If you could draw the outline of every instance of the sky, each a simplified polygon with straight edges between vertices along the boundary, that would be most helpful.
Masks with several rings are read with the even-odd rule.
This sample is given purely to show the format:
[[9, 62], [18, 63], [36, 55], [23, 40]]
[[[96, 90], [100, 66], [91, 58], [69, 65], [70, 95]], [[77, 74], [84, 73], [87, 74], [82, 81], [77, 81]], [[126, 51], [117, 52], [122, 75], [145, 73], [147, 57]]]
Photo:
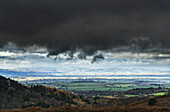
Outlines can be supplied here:
[[13, 78], [17, 80], [24, 80], [28, 79], [30, 80], [38, 78], [72, 78], [89, 77], [94, 78], [96, 77], [100, 78], [137, 79], [151, 79], [158, 80], [161, 78], [166, 82], [170, 80], [170, 73], [169, 69], [170, 65], [170, 4], [170, 0], [0, 0], [0, 75]]
[[112, 52], [100, 50], [98, 50], [95, 54], [86, 56], [86, 59], [80, 58], [80, 54], [83, 54], [81, 50], [77, 51], [70, 57], [70, 51], [62, 53], [56, 56], [49, 56], [47, 47], [40, 47], [35, 45], [25, 48], [26, 52], [21, 51], [23, 50], [9, 49], [18, 47], [13, 43], [9, 43], [3, 47], [0, 51], [0, 75], [9, 78], [22, 82], [30, 82], [34, 81], [38, 82], [39, 80], [47, 82], [51, 80], [56, 80], [56, 81], [60, 80], [64, 81], [73, 80], [87, 80], [110, 81], [124, 82], [139, 81], [149, 81], [152, 83], [170, 83], [170, 54], [152, 53], [154, 52], [142, 53], [137, 53], [125, 50], [127, 47], [120, 48], [120, 47], [113, 49], [112, 48]]
[[[95, 51], [100, 50], [105, 50], [119, 46], [123, 46], [127, 45], [130, 46], [135, 44], [139, 46], [141, 51], [145, 51], [145, 50], [156, 46], [166, 48], [170, 48], [170, 31], [169, 33], [170, 25], [170, 2], [167, 0], [14, 0], [0, 0], [0, 46], [2, 47], [9, 42], [15, 42], [20, 48], [36, 44], [41, 46], [45, 46], [49, 49], [50, 53], [56, 55], [64, 52], [69, 50], [74, 52], [78, 48], [82, 49], [87, 55], [92, 55]], [[133, 47], [130, 49], [134, 49]]]

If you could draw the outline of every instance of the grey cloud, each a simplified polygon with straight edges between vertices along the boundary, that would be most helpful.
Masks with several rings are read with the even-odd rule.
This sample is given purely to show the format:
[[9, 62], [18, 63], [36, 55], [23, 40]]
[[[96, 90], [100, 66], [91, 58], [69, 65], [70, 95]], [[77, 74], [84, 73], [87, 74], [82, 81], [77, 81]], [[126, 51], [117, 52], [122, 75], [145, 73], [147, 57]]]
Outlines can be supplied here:
[[132, 44], [134, 38], [146, 37], [150, 38], [146, 41], [141, 41], [137, 42], [143, 49], [151, 44], [160, 44], [164, 47], [169, 48], [170, 46], [170, 31], [169, 33], [170, 25], [170, 2], [167, 0], [80, 0], [24, 0], [0, 0], [0, 46], [2, 46], [8, 42], [16, 42], [20, 46], [27, 46], [32, 44], [45, 45], [48, 47], [51, 54], [57, 54], [68, 50], [75, 51], [78, 47], [88, 54], [92, 54], [95, 50], [103, 50], [108, 49], [114, 47], [127, 45]]

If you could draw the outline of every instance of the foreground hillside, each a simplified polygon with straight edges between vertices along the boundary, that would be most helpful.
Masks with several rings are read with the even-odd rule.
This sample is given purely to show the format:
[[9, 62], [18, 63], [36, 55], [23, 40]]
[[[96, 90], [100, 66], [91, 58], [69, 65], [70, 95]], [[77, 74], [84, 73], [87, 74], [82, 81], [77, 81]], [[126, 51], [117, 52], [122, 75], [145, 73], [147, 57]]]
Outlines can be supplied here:
[[29, 87], [22, 85], [17, 82], [10, 79], [7, 79], [1, 76], [0, 77], [0, 108], [7, 109], [18, 108], [22, 108], [36, 106], [46, 108], [53, 107], [57, 107], [67, 105], [82, 105], [84, 104], [79, 97], [71, 93], [66, 91], [53, 88], [46, 87], [38, 85], [36, 86]]
[[153, 99], [153, 98], [150, 98], [143, 100], [131, 103], [127, 105], [123, 106], [117, 105], [109, 106], [105, 106], [93, 108], [76, 106], [65, 106], [56, 108], [52, 108], [44, 109], [46, 108], [35, 107], [20, 109], [4, 109], [0, 110], [0, 111], [5, 112], [170, 112], [170, 95], [165, 95], [167, 96], [158, 97], [154, 98], [157, 102], [156, 103], [152, 105], [148, 105], [148, 102]]
[[125, 107], [119, 106], [120, 107], [115, 106], [103, 107], [93, 108], [89, 108], [85, 107], [81, 108], [76, 106], [77, 107], [67, 107], [51, 108], [47, 109], [38, 107], [34, 107], [21, 109], [4, 109], [0, 110], [2, 112], [170, 112], [170, 107], [161, 107], [157, 106], [149, 107], [148, 106], [144, 107], [137, 106], [136, 108], [136, 106], [132, 107], [124, 106]]
[[170, 112], [170, 95], [159, 96], [150, 98], [151, 97], [133, 97], [129, 98], [125, 97], [110, 98], [100, 97], [92, 97], [78, 96], [72, 93], [66, 91], [39, 85], [33, 86], [26, 86], [22, 85], [17, 82], [10, 79], [7, 79], [1, 76], [0, 77], [0, 112]]

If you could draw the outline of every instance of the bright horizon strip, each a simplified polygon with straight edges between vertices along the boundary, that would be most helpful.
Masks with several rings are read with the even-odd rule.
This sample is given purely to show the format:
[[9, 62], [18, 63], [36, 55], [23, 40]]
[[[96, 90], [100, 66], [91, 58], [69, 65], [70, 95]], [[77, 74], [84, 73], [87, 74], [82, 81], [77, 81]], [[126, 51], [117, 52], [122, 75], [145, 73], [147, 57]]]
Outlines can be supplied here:
[[[170, 54], [152, 53], [133, 53], [129, 51], [123, 52], [114, 52], [100, 51], [96, 52], [93, 56], [87, 56], [87, 59], [82, 60], [77, 58], [80, 52], [75, 52], [73, 60], [67, 60], [69, 57], [68, 52], [57, 55], [57, 59], [59, 60], [55, 60], [56, 56], [47, 57], [48, 52], [41, 52], [43, 53], [35, 52], [10, 51], [1, 49], [0, 52], [0, 75], [19, 81], [46, 79], [103, 79], [137, 79], [135, 80], [141, 79], [141, 81], [147, 79], [159, 80], [162, 81], [161, 79], [170, 80], [170, 57], [169, 59]], [[101, 53], [105, 58], [105, 59], [98, 62], [92, 63], [91, 62], [94, 56]]]
[[20, 81], [32, 81], [36, 80], [49, 79], [169, 79], [170, 81], [170, 77], [25, 77], [24, 79], [16, 78], [12, 78], [13, 80]]

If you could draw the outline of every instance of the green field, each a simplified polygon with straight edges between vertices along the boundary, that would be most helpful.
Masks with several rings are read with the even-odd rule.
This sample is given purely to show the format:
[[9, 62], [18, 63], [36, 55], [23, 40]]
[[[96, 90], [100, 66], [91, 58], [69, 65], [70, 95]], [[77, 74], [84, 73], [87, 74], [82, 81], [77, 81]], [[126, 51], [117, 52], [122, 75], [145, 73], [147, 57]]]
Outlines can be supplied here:
[[137, 87], [137, 85], [133, 84], [125, 84], [121, 83], [123, 84], [115, 83], [101, 83], [95, 82], [92, 82], [88, 83], [61, 83], [55, 84], [56, 88], [65, 89], [67, 89], [69, 91], [125, 91], [130, 89], [134, 89], [132, 88]]
[[159, 92], [157, 93], [152, 93], [151, 95], [157, 96], [161, 96], [167, 94], [167, 92]]
[[125, 97], [137, 97], [139, 95], [127, 95], [129, 94], [125, 95]]
[[[76, 82], [54, 83], [46, 83], [40, 84], [46, 86], [54, 87], [58, 89], [61, 89], [77, 93], [75, 92], [82, 94], [80, 93], [84, 94], [84, 92], [87, 92], [92, 91], [89, 93], [95, 93], [92, 95], [97, 95], [97, 93], [102, 92], [101, 96], [104, 92], [105, 96], [112, 96], [117, 97], [121, 96], [128, 97], [147, 96], [156, 96], [163, 95], [167, 94], [168, 90], [168, 89], [170, 86], [170, 85], [162, 84], [152, 84], [136, 82], [125, 82], [94, 82], [96, 81], [90, 82], [83, 82], [85, 81], [80, 82], [80, 81], [78, 82], [74, 81]], [[127, 93], [125, 92], [129, 90], [130, 90], [130, 93]], [[106, 91], [109, 94], [105, 94]], [[119, 93], [122, 92], [123, 92], [123, 94]], [[89, 94], [88, 92], [87, 96]]]

